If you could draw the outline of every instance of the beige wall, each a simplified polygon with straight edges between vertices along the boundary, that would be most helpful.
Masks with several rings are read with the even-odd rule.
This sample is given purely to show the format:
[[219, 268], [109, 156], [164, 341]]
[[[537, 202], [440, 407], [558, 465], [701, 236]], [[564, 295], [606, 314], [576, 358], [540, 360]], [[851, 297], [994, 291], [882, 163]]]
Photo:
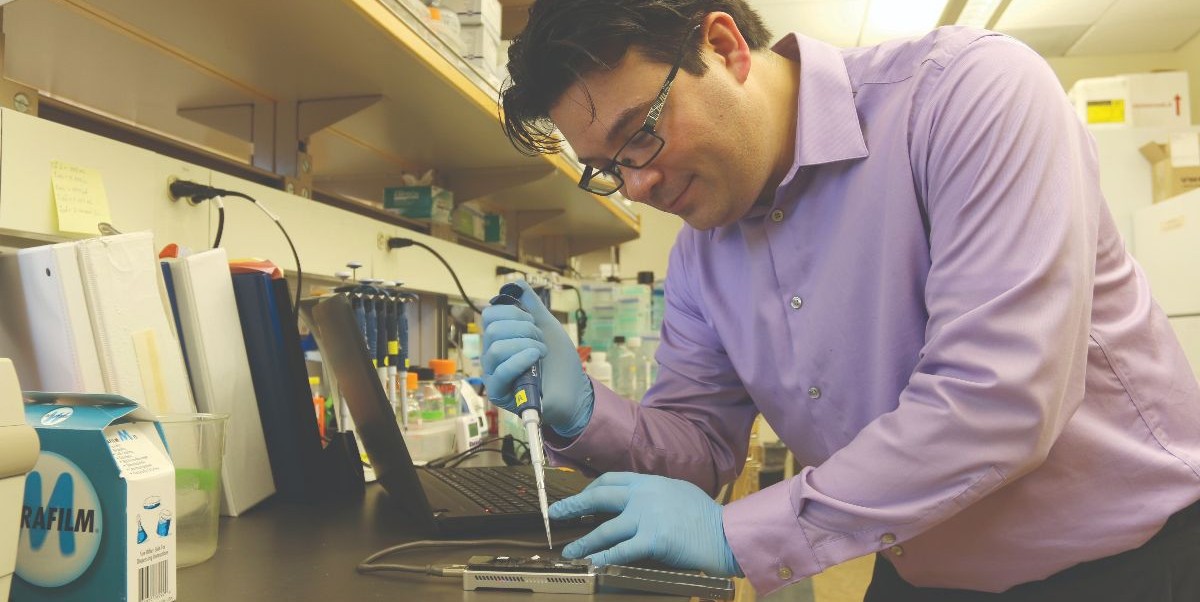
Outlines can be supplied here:
[[1200, 123], [1200, 35], [1197, 35], [1177, 52], [1179, 67], [1189, 71], [1190, 94], [1192, 107], [1192, 124]]
[[[670, 250], [683, 223], [681, 219], [673, 215], [640, 205], [635, 205], [635, 209], [641, 213], [641, 238], [620, 245], [620, 267], [622, 277], [634, 277], [638, 271], [650, 270], [655, 273], [655, 278], [660, 280], [665, 276]], [[611, 254], [608, 249], [581, 256], [581, 271], [590, 278], [599, 274], [599, 264], [611, 262]]]

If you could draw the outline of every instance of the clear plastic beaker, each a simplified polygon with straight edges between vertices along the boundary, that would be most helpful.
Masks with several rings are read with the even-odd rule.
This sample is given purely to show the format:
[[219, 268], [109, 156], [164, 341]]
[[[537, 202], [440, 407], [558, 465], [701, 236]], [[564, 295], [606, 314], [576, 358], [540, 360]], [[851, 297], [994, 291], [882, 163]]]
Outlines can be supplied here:
[[174, 515], [162, 514], [156, 517], [156, 530], [160, 535], [174, 524], [176, 528], [177, 566], [181, 568], [197, 564], [213, 556], [217, 548], [218, 523], [221, 495], [221, 468], [228, 414], [208, 414], [201, 413], [164, 415], [158, 417], [175, 467], [176, 483], [176, 503]]

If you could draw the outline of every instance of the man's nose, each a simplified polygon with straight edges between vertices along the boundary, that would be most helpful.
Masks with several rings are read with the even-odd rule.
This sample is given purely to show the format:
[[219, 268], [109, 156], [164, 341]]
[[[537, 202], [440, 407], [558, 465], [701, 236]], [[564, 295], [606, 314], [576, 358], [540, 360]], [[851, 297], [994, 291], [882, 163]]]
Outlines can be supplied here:
[[626, 169], [622, 175], [624, 180], [623, 192], [625, 196], [635, 201], [648, 204], [654, 204], [656, 200], [654, 195], [663, 179], [663, 172], [651, 165], [640, 169]]

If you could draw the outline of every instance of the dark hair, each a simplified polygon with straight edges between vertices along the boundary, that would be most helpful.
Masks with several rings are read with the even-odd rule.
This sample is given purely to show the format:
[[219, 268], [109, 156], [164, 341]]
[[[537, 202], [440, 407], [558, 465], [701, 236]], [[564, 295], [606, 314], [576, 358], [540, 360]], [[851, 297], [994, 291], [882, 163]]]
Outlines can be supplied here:
[[[743, 0], [537, 0], [531, 8], [527, 26], [514, 40], [508, 52], [509, 79], [501, 92], [505, 130], [512, 144], [523, 153], [530, 155], [555, 153], [560, 150], [561, 142], [549, 117], [549, 111], [571, 84], [596, 69], [612, 69], [633, 45], [650, 60], [672, 64], [685, 35], [710, 12], [725, 12], [731, 16], [752, 50], [766, 48], [770, 42], [770, 34], [755, 11]], [[702, 75], [707, 68], [700, 56], [700, 41], [698, 36], [684, 51], [682, 68], [693, 75]]]

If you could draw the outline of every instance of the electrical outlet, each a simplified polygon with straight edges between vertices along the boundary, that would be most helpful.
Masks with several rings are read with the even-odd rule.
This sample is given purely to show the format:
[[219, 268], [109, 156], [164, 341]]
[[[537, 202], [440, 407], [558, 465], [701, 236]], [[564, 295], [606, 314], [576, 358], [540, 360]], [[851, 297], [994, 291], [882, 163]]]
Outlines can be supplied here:
[[388, 245], [389, 235], [383, 232], [379, 232], [377, 235], [377, 246], [379, 250], [388, 251]]

